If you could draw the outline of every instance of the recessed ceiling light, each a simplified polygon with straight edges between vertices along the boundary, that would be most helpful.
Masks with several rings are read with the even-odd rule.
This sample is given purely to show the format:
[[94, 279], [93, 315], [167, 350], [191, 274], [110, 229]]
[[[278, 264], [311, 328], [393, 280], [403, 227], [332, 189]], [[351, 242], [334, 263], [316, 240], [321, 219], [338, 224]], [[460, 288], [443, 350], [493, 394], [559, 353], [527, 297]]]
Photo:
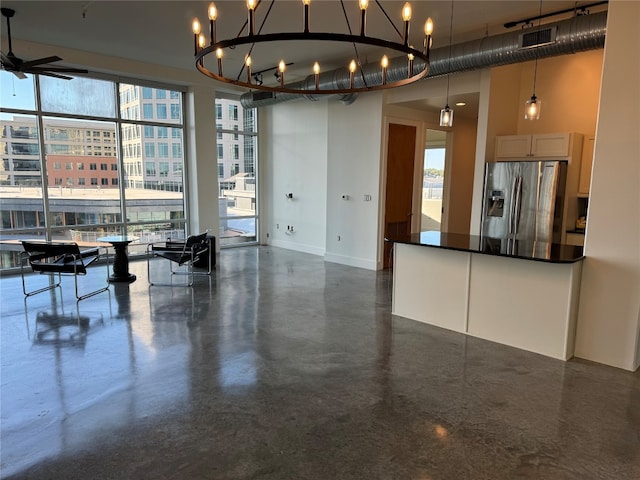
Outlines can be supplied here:
[[458, 102], [454, 105], [459, 106], [465, 106], [466, 104], [466, 102]]

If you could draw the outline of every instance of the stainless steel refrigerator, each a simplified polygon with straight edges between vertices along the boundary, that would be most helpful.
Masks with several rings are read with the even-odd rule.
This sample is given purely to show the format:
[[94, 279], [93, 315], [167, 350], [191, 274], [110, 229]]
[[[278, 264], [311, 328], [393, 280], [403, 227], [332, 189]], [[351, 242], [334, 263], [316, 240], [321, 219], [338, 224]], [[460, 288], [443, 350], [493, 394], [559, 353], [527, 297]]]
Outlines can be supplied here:
[[513, 239], [531, 242], [547, 242], [560, 243], [561, 238], [563, 209], [567, 170], [567, 161], [517, 161], [488, 163], [486, 167], [481, 232], [482, 237]]

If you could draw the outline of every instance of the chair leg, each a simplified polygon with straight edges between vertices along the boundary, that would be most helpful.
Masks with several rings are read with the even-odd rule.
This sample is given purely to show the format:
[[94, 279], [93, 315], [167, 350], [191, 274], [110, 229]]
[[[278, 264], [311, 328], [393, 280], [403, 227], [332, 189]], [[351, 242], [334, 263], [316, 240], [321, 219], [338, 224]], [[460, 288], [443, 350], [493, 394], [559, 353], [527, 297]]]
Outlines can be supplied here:
[[[21, 275], [23, 291], [25, 297], [27, 297], [50, 290], [61, 286], [61, 277], [58, 273], [58, 279], [57, 283], [31, 291], [27, 292], [26, 285], [24, 267], [24, 260], [21, 264]], [[51, 274], [48, 278], [52, 278]]]
[[86, 293], [82, 295], [79, 294], [78, 281], [78, 275], [77, 271], [74, 272], [75, 288], [75, 294], [78, 302], [85, 299], [93, 296], [108, 290], [109, 288], [108, 278], [109, 276], [109, 269], [108, 252], [107, 254], [106, 269], [107, 273], [106, 282], [106, 286], [96, 290]]
[[170, 265], [170, 277], [172, 280], [174, 275], [189, 275], [190, 279], [189, 283], [183, 284], [175, 284], [171, 281], [170, 283], [162, 283], [154, 282], [151, 277], [150, 260], [154, 258], [163, 258], [161, 257], [156, 257], [152, 255], [147, 258], [147, 267], [148, 281], [150, 286], [156, 286], [183, 287], [187, 286], [189, 287], [194, 284], [193, 269], [187, 265], [183, 265], [188, 269], [184, 272], [174, 271], [173, 266], [174, 266], [172, 261], [169, 261]]

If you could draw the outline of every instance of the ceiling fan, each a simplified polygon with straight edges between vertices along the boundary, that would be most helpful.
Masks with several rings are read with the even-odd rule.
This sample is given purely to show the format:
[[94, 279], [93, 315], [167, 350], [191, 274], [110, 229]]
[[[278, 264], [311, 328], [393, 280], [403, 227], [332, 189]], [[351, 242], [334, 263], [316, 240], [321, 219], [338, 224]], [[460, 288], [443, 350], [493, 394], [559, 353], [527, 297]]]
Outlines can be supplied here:
[[71, 80], [73, 78], [62, 74], [65, 73], [88, 73], [87, 70], [82, 69], [48, 66], [45, 65], [62, 60], [59, 56], [51, 56], [29, 61], [18, 58], [12, 51], [12, 47], [10, 23], [10, 18], [14, 16], [15, 10], [8, 8], [0, 8], [1, 13], [7, 20], [7, 32], [9, 49], [8, 54], [0, 53], [1, 64], [3, 69], [14, 74], [16, 76], [21, 79], [27, 78], [25, 74], [36, 74], [59, 78], [67, 80]]

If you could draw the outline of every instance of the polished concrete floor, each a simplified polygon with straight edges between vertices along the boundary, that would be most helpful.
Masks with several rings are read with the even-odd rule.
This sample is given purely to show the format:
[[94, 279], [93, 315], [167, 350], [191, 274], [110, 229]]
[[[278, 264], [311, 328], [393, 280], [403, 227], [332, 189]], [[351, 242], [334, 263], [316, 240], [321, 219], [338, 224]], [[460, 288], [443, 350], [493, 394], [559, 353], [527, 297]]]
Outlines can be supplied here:
[[[110, 291], [80, 302], [78, 321], [70, 278], [54, 294], [43, 293], [23, 301], [19, 276], [1, 278], [1, 461], [3, 478], [60, 479], [413, 479], [421, 480], [502, 479], [640, 479], [640, 375], [578, 360], [562, 362], [390, 315], [391, 275], [328, 263], [320, 257], [268, 247], [248, 247], [222, 251], [214, 277], [197, 279], [195, 287], [148, 287], [145, 261], [130, 263], [138, 279], [134, 284], [111, 285]], [[83, 286], [102, 280], [105, 272], [94, 268]]]

